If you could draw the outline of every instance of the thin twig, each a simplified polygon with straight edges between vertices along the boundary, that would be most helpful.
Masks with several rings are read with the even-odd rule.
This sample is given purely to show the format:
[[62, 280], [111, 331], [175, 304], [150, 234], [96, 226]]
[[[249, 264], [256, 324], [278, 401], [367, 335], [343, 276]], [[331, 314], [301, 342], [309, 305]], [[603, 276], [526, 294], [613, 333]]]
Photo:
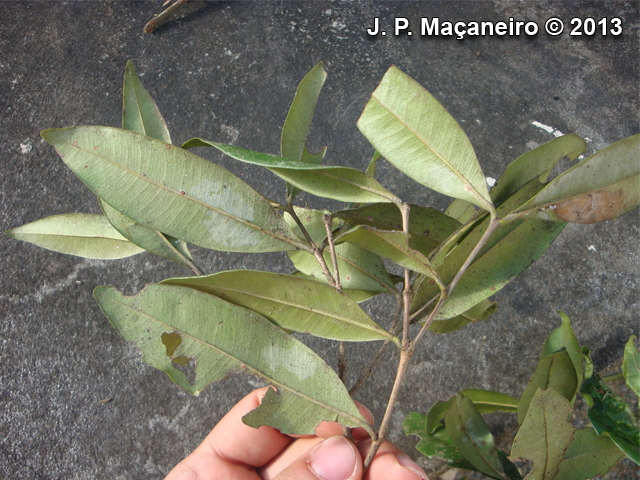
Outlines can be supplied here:
[[[353, 385], [349, 391], [349, 395], [353, 397], [371, 375], [373, 370], [388, 348], [392, 341], [391, 339], [386, 339], [381, 346], [373, 359], [354, 385]], [[402, 327], [400, 323], [400, 314], [402, 311], [402, 302], [399, 298], [397, 309], [395, 314], [392, 326], [389, 331], [393, 336], [397, 335]]]
[[189, 0], [176, 0], [175, 2], [159, 14], [154, 16], [145, 26], [143, 30], [146, 33], [152, 33], [159, 25], [159, 24], [188, 1]]
[[[411, 273], [409, 268], [404, 268], [404, 280], [403, 301], [404, 308], [403, 323], [403, 333], [402, 348], [408, 348], [410, 343], [409, 336], [409, 331], [410, 311], [413, 294], [411, 287], [411, 279], [410, 277]], [[403, 202], [401, 209], [403, 232], [407, 237], [407, 241], [408, 243], [409, 229], [409, 223], [410, 205]]]
[[333, 273], [335, 281], [335, 287], [338, 293], [343, 293], [339, 275], [337, 260], [333, 238], [332, 230], [331, 226], [332, 222], [331, 216], [327, 214], [323, 214], [323, 221], [327, 235], [328, 242], [334, 271]]
[[338, 368], [339, 378], [346, 387], [347, 366], [348, 368], [346, 356], [345, 345], [344, 341], [339, 341], [339, 355]]

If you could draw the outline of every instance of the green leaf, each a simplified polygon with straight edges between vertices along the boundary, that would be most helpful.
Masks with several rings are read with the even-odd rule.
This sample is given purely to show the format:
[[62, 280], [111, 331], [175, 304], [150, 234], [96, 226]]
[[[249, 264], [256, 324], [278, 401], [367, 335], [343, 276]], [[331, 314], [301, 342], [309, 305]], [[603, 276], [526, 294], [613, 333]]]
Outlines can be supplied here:
[[615, 143], [579, 163], [554, 179], [538, 194], [511, 214], [506, 220], [524, 215], [528, 215], [551, 221], [588, 224], [600, 222], [616, 218], [637, 208], [640, 202], [640, 134], [638, 134]]
[[[444, 320], [461, 314], [497, 292], [527, 268], [542, 255], [563, 229], [565, 224], [520, 219], [513, 222], [501, 225], [491, 236], [462, 277], [435, 319]], [[429, 259], [446, 286], [451, 282], [489, 225], [490, 219], [486, 216], [475, 225], [460, 227], [472, 229], [457, 244], [451, 245], [448, 239], [444, 244], [448, 244], [446, 248], [438, 248]], [[531, 197], [532, 192], [538, 191], [544, 186], [535, 178], [505, 202], [497, 209], [499, 218]], [[423, 280], [414, 285], [415, 294], [410, 312], [415, 313], [439, 294], [439, 290]], [[429, 314], [429, 309], [420, 314], [420, 320]]]
[[587, 146], [583, 139], [576, 135], [570, 134], [552, 140], [522, 155], [508, 165], [504, 172], [500, 175], [490, 193], [491, 198], [496, 205], [501, 204], [522, 187], [535, 178], [539, 179], [542, 183], [546, 183], [547, 179], [553, 168], [562, 158], [567, 157], [572, 161], [579, 157], [585, 151]]
[[510, 459], [527, 459], [533, 461], [533, 468], [527, 476], [527, 480], [549, 480], [554, 478], [574, 435], [574, 428], [567, 420], [573, 408], [568, 400], [552, 388], [546, 390], [538, 389], [531, 401], [531, 406], [522, 425], [515, 438], [510, 455]]
[[246, 270], [236, 270], [205, 276], [165, 279], [162, 284], [186, 286], [213, 295], [233, 304], [253, 310], [282, 328], [306, 333], [325, 338], [348, 341], [366, 341], [394, 339], [392, 335], [378, 325], [352, 300], [347, 296], [339, 294], [334, 288], [314, 281], [274, 273]]
[[[460, 227], [460, 223], [435, 209], [410, 204], [409, 231], [411, 235], [409, 242], [410, 247], [426, 255], [434, 249]], [[395, 205], [387, 203], [379, 203], [362, 207], [336, 212], [334, 215], [352, 226], [365, 225], [381, 230], [391, 230], [402, 231], [402, 217], [399, 210]]]
[[431, 325], [428, 328], [429, 331], [438, 334], [449, 333], [464, 327], [470, 323], [484, 320], [494, 313], [497, 309], [498, 305], [497, 302], [486, 299], [475, 306], [463, 313], [450, 319], [438, 321], [432, 321]]
[[377, 162], [381, 157], [380, 153], [376, 151], [375, 151], [371, 161], [370, 162], [365, 172], [368, 175], [373, 178], [375, 178], [376, 166]]
[[264, 167], [286, 181], [302, 190], [318, 196], [345, 202], [358, 202], [362, 203], [385, 202], [402, 203], [397, 197], [383, 187], [373, 178], [358, 170], [346, 167], [325, 166], [293, 161], [282, 157], [248, 150], [238, 147], [207, 141], [196, 137], [183, 144], [182, 148], [187, 149], [199, 146], [213, 147], [232, 158], [247, 163]]
[[484, 420], [470, 399], [459, 393], [455, 396], [445, 420], [446, 430], [458, 449], [475, 468], [489, 476], [500, 479], [504, 478], [504, 471], [491, 435]]
[[54, 146], [63, 160], [84, 183], [114, 208], [135, 220], [169, 235], [206, 248], [228, 251], [259, 252], [290, 250], [302, 246], [281, 216], [280, 217], [268, 201], [245, 183], [223, 168], [172, 145], [129, 131], [106, 127], [76, 127], [63, 129], [44, 130], [41, 135]]
[[465, 200], [455, 199], [444, 212], [444, 214], [454, 219], [463, 224], [471, 220], [476, 213], [476, 209], [473, 204]]
[[134, 244], [150, 252], [191, 268], [195, 268], [186, 244], [180, 240], [163, 234], [157, 230], [137, 222], [116, 210], [101, 199], [99, 199], [100, 205], [106, 217], [113, 227], [125, 238]]
[[411, 248], [408, 243], [410, 236], [401, 231], [387, 231], [379, 230], [365, 225], [361, 225], [346, 232], [335, 239], [335, 243], [349, 242], [375, 253], [399, 265], [428, 276], [433, 279], [435, 283], [440, 283], [440, 279], [431, 266], [429, 260], [420, 252]]
[[634, 344], [636, 336], [632, 335], [626, 345], [624, 352], [624, 357], [622, 365], [622, 371], [627, 387], [633, 391], [638, 396], [640, 396], [640, 355]]
[[[355, 245], [346, 243], [335, 247], [341, 283], [344, 288], [376, 292], [386, 292], [396, 295], [398, 294], [384, 266], [382, 259], [377, 255]], [[326, 231], [323, 220], [323, 215], [331, 212], [324, 210], [317, 210], [294, 207], [296, 214], [312, 239], [318, 245], [326, 239]], [[318, 261], [312, 254], [304, 251], [287, 252], [296, 269], [322, 283], [327, 283], [326, 278]], [[285, 219], [293, 231], [302, 238], [302, 232], [290, 215], [285, 212]], [[334, 274], [329, 248], [325, 248], [323, 255], [330, 272]], [[337, 228], [341, 222], [337, 219], [333, 219], [332, 228]]]
[[518, 423], [522, 424], [524, 422], [532, 400], [538, 389], [545, 390], [551, 388], [563, 396], [568, 400], [572, 399], [578, 389], [577, 376], [571, 357], [565, 350], [542, 357], [535, 371], [525, 389], [520, 399], [518, 406]]
[[[165, 371], [176, 384], [196, 395], [208, 384], [223, 380], [235, 373], [245, 372], [263, 379], [276, 387], [279, 392], [270, 394], [285, 402], [289, 410], [275, 419], [273, 414], [249, 425], [269, 424], [285, 433], [313, 434], [320, 421], [336, 421], [348, 427], [359, 426], [371, 430], [365, 419], [361, 416], [338, 377], [314, 352], [256, 313], [190, 288], [165, 285], [149, 285], [136, 296], [125, 297], [112, 287], [97, 287], [94, 294], [102, 310], [125, 340], [134, 342], [143, 353], [143, 360], [156, 368]], [[270, 407], [263, 402], [262, 412]]]
[[[320, 92], [327, 76], [321, 61], [303, 78], [298, 87], [283, 127], [281, 139], [281, 151], [282, 157], [296, 161], [315, 164], [321, 164], [326, 148], [317, 154], [310, 154], [306, 148], [306, 141]], [[287, 184], [287, 194], [292, 198], [297, 193], [295, 187]]]
[[552, 331], [546, 340], [541, 355], [542, 358], [565, 349], [570, 357], [576, 372], [578, 386], [582, 383], [583, 375], [583, 355], [579, 344], [572, 329], [570, 321], [567, 315], [559, 311], [561, 317], [562, 325]]
[[575, 430], [574, 438], [567, 450], [559, 466], [558, 473], [553, 480], [587, 480], [599, 475], [604, 475], [625, 456], [607, 436], [599, 436], [593, 428], [588, 427]]
[[390, 67], [373, 94], [358, 122], [358, 128], [382, 156], [404, 173], [419, 183], [443, 194], [469, 201], [487, 210], [493, 210], [485, 179], [471, 144], [459, 125], [436, 99], [414, 80], [395, 67]]
[[145, 251], [129, 241], [118, 233], [103, 215], [75, 213], [51, 216], [33, 222], [4, 232], [7, 237], [27, 242], [52, 251], [93, 259], [118, 259], [128, 257]]
[[[344, 294], [348, 296], [357, 303], [361, 303], [372, 298], [381, 292], [375, 291], [369, 291], [353, 289], [349, 289], [343, 288]], [[322, 278], [317, 278], [311, 275], [307, 275], [298, 271], [291, 273], [290, 275], [297, 278], [301, 278], [317, 282], [326, 284], [326, 279], [323, 274]]]
[[[471, 401], [479, 413], [486, 413], [498, 411], [509, 412], [516, 412], [518, 405], [518, 399], [506, 394], [489, 390], [469, 388], [459, 392]], [[427, 415], [426, 424], [426, 430], [428, 434], [431, 434], [441, 426], [441, 422], [447, 415], [456, 398], [455, 394], [453, 397], [443, 402], [439, 401], [434, 404]]]
[[122, 121], [123, 129], [133, 131], [165, 142], [171, 144], [171, 140], [168, 128], [155, 102], [149, 94], [144, 88], [135, 70], [133, 62], [128, 60], [125, 69], [123, 93], [123, 102]]
[[605, 432], [619, 448], [631, 459], [637, 464], [640, 464], [640, 429], [637, 419], [626, 402], [616, 394], [601, 380], [596, 373], [590, 375], [586, 374], [580, 390], [589, 405], [588, 416], [597, 433], [601, 435]]
[[444, 427], [440, 426], [437, 430], [431, 433], [427, 433], [426, 424], [426, 416], [417, 412], [413, 412], [406, 416], [403, 425], [404, 430], [406, 435], [417, 435], [421, 440], [415, 448], [421, 453], [429, 458], [435, 456], [447, 461], [448, 465], [466, 469], [475, 470], [474, 466], [470, 464], [454, 444], [451, 438]]
[[523, 480], [518, 469], [509, 459], [507, 454], [503, 450], [498, 450], [498, 457], [503, 467], [506, 477], [510, 480]]

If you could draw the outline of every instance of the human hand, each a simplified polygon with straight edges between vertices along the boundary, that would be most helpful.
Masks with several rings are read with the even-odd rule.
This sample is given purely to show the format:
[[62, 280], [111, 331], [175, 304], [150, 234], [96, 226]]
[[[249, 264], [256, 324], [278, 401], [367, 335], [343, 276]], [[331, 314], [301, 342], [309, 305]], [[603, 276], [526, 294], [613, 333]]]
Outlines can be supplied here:
[[[255, 429], [242, 423], [241, 418], [259, 405], [269, 386], [250, 393], [231, 409], [194, 452], [177, 465], [164, 480], [366, 480], [429, 480], [421, 468], [394, 445], [389, 442], [383, 443], [363, 478], [363, 460], [371, 442], [364, 429], [353, 429], [354, 443], [341, 436], [342, 428], [338, 423], [323, 422], [319, 425], [315, 435], [296, 438], [282, 434], [276, 429], [265, 426]], [[372, 424], [372, 415], [365, 407], [356, 403], [362, 414]]]

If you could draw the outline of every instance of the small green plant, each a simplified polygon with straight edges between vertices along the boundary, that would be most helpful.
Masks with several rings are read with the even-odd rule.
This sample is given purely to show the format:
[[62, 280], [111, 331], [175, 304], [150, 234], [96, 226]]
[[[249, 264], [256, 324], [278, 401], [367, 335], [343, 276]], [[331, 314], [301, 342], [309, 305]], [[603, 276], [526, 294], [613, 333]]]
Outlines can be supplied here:
[[[568, 223], [593, 223], [612, 219], [636, 209], [640, 202], [639, 163], [640, 134], [624, 139], [585, 159], [548, 182], [551, 171], [562, 158], [577, 159], [587, 148], [577, 135], [565, 135], [524, 154], [510, 164], [490, 191], [468, 137], [438, 101], [411, 78], [393, 66], [385, 75], [361, 115], [357, 126], [376, 149], [366, 173], [347, 167], [322, 165], [326, 150], [311, 154], [306, 147], [307, 134], [326, 74], [320, 63], [302, 79], [282, 130], [280, 157], [196, 138], [174, 147], [162, 116], [129, 62], [125, 70], [122, 128], [90, 126], [46, 130], [41, 133], [68, 166], [97, 195], [104, 215], [70, 214], [46, 218], [6, 232], [8, 236], [60, 252], [91, 258], [114, 259], [148, 251], [189, 267], [197, 276], [168, 279], [128, 298], [111, 286], [97, 287], [94, 294], [102, 310], [125, 340], [135, 342], [147, 363], [166, 372], [173, 381], [196, 396], [205, 386], [239, 372], [250, 373], [273, 385], [260, 406], [242, 419], [249, 426], [269, 425], [289, 434], [313, 434], [320, 421], [337, 421], [347, 428], [364, 427], [374, 440], [364, 464], [368, 465], [387, 434], [391, 413], [412, 355], [427, 332], [448, 333], [490, 316], [498, 306], [488, 298], [538, 259]], [[638, 420], [626, 408], [624, 417], [612, 417], [614, 396], [600, 382], [587, 361], [587, 372], [582, 374], [583, 356], [567, 319], [550, 335], [539, 366], [520, 400], [494, 392], [466, 389], [446, 402], [436, 403], [427, 416], [410, 414], [404, 430], [422, 436], [419, 451], [498, 478], [521, 478], [507, 454], [496, 449], [479, 413], [495, 410], [517, 411], [521, 427], [510, 458], [527, 457], [542, 428], [553, 425], [562, 441], [551, 446], [555, 460], [533, 456], [534, 469], [527, 478], [588, 478], [560, 475], [585, 444], [608, 450], [607, 466], [625, 454], [638, 462]], [[296, 270], [290, 275], [244, 270], [203, 274], [189, 253], [188, 242], [209, 249], [238, 252], [287, 252]], [[401, 352], [398, 369], [381, 426], [376, 431], [360, 414], [351, 399], [391, 343]], [[341, 347], [337, 373], [289, 333], [301, 332], [340, 342], [382, 342], [378, 356], [349, 390], [344, 384], [346, 360]], [[265, 168], [285, 181], [287, 196], [284, 205], [266, 198], [227, 170], [188, 151], [194, 147], [212, 147], [237, 160]], [[446, 212], [405, 202], [375, 180], [376, 161], [383, 158], [423, 186], [454, 198]], [[578, 387], [593, 400], [592, 430], [574, 430], [565, 420]], [[395, 296], [397, 309], [383, 328], [357, 304], [380, 294]], [[298, 207], [294, 201], [300, 191], [346, 203], [345, 209], [333, 212]], [[630, 341], [623, 374], [637, 394], [638, 354]], [[396, 264], [400, 277], [386, 271], [390, 264]], [[420, 324], [417, 335], [410, 337], [411, 324]]]

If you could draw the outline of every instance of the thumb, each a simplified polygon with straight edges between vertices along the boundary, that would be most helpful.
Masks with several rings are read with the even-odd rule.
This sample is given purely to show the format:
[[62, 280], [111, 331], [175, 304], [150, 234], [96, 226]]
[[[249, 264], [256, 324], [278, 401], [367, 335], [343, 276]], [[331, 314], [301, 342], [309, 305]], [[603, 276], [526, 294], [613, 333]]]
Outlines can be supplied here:
[[320, 443], [292, 463], [272, 480], [361, 480], [363, 469], [362, 459], [357, 448], [352, 442], [341, 436], [334, 436]]

